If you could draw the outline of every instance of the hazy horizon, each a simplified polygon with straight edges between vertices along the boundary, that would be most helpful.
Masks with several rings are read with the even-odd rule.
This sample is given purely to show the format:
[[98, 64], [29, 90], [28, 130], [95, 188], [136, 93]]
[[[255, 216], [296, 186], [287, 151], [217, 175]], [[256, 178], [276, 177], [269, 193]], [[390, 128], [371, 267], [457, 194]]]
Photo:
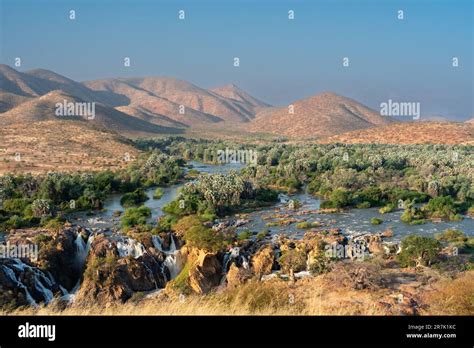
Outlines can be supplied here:
[[[224, 3], [213, 0], [193, 1], [103, 1], [96, 3], [89, 0], [77, 1], [23, 1], [1, 0], [1, 62], [21, 71], [40, 68], [50, 70], [77, 81], [84, 81], [107, 78], [165, 76], [187, 81], [205, 89], [234, 84], [257, 98], [276, 106], [280, 106], [327, 91], [346, 96], [377, 110], [380, 104], [389, 100], [420, 102], [423, 118], [438, 116], [461, 121], [474, 117], [473, 106], [472, 1], [460, 0], [453, 7], [448, 0], [419, 1], [386, 1], [382, 3], [373, 0], [335, 1], [229, 1]], [[131, 67], [123, 67], [123, 57], [131, 57]], [[452, 57], [459, 57], [459, 67], [452, 67]], [[399, 20], [396, 14], [399, 9], [404, 10], [404, 20]], [[70, 9], [76, 10], [76, 20], [69, 19]], [[234, 67], [233, 57], [240, 57], [240, 67]], [[342, 67], [343, 57], [349, 57], [349, 67]], [[16, 56], [22, 59], [21, 68], [14, 65]], [[179, 20], [177, 13], [185, 10], [185, 20]], [[295, 18], [288, 20], [288, 10], [293, 10]]]

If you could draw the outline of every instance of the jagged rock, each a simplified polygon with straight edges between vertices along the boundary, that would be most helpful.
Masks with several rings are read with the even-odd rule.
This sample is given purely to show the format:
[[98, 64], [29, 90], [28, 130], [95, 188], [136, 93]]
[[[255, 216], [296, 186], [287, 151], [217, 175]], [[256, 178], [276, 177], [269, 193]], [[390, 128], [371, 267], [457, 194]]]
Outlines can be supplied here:
[[264, 246], [253, 256], [251, 261], [253, 270], [259, 280], [263, 276], [271, 273], [275, 259], [273, 249], [269, 246]]
[[[134, 292], [141, 291], [149, 291], [164, 287], [166, 282], [165, 275], [163, 271], [162, 263], [158, 261], [150, 253], [123, 255], [123, 250], [120, 252], [118, 244], [124, 242], [124, 249], [127, 244], [123, 240], [101, 235], [96, 238], [92, 244], [91, 248], [87, 261], [87, 267], [84, 273], [84, 278], [76, 297], [76, 303], [86, 305], [94, 301], [98, 301], [106, 306], [110, 306], [113, 302], [124, 302], [130, 298]], [[129, 244], [130, 249], [137, 247], [135, 245]]]
[[189, 273], [189, 283], [194, 292], [199, 294], [203, 294], [207, 293], [215, 287], [219, 285], [221, 280], [222, 270], [221, 264], [215, 254], [211, 254], [203, 252], [201, 252]]
[[251, 271], [242, 267], [238, 267], [234, 264], [231, 264], [231, 265], [226, 277], [227, 281], [227, 286], [230, 287], [236, 287], [243, 284], [244, 283], [249, 279], [253, 276], [252, 275]]
[[370, 237], [369, 235], [368, 248], [370, 253], [375, 254], [381, 254], [385, 253], [384, 247], [383, 246], [382, 239], [380, 235], [371, 235]]
[[45, 229], [16, 230], [14, 234], [9, 234], [6, 241], [11, 245], [24, 246], [34, 244], [38, 244], [38, 255], [37, 259], [28, 258], [28, 261], [45, 272], [50, 273], [56, 281], [68, 290], [71, 290], [81, 276], [83, 269], [76, 265], [76, 252], [75, 239], [79, 233], [87, 238], [89, 232], [82, 228], [72, 227], [66, 227], [56, 232], [49, 231]]
[[48, 303], [52, 300], [55, 293], [59, 292], [58, 284], [53, 281], [41, 270], [25, 260], [6, 258], [0, 258], [0, 307], [4, 309], [12, 309], [19, 306], [26, 305], [35, 305], [40, 302], [44, 303]]
[[389, 238], [393, 237], [393, 231], [389, 229], [387, 230], [383, 232], [382, 232], [381, 236], [384, 238]]

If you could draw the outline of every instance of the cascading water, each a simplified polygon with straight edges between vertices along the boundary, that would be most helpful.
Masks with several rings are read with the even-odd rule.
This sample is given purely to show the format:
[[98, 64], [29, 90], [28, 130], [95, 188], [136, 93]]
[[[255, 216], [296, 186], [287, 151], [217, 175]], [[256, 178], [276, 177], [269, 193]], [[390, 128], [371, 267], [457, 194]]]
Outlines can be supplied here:
[[170, 247], [169, 251], [166, 251], [165, 254], [167, 255], [164, 261], [164, 264], [168, 269], [170, 273], [170, 280], [174, 279], [180, 272], [181, 270], [181, 265], [178, 264], [178, 260], [177, 255], [178, 257], [179, 250], [176, 249], [176, 245], [172, 234], [170, 237], [171, 238]]
[[[76, 263], [81, 271], [85, 264], [88, 255], [91, 248], [91, 245], [96, 235], [90, 234], [86, 242], [85, 243], [80, 233], [79, 232], [75, 240], [76, 252]], [[60, 286], [60, 289], [63, 295], [61, 298], [61, 300], [71, 303], [75, 300], [76, 294], [80, 287], [82, 278], [80, 278], [76, 284], [69, 293], [64, 287]]]
[[15, 283], [18, 288], [23, 290], [25, 292], [25, 296], [27, 301], [29, 305], [36, 307], [37, 305], [36, 301], [33, 299], [30, 293], [25, 285], [18, 280], [13, 270], [3, 265], [1, 266], [0, 266], [7, 278], [14, 283]]
[[81, 270], [86, 260], [87, 254], [87, 246], [82, 237], [81, 233], [78, 233], [74, 243], [75, 245], [75, 253], [76, 265], [80, 271]]
[[[43, 301], [47, 304], [52, 300], [54, 296], [52, 291], [53, 283], [50, 278], [43, 273], [40, 269], [26, 264], [19, 259], [15, 258], [11, 258], [13, 262], [7, 265], [2, 265], [2, 268], [7, 276], [12, 282], [16, 283], [18, 287], [24, 290], [26, 298], [29, 304], [35, 306], [36, 304], [35, 298], [40, 301]], [[21, 277], [16, 275], [15, 271], [19, 274], [24, 274], [28, 273], [33, 279], [33, 286], [28, 287], [20, 281]]]
[[146, 251], [144, 246], [140, 243], [133, 239], [129, 238], [122, 238], [122, 240], [117, 242], [117, 249], [120, 257], [126, 257], [131, 256], [136, 259], [143, 255]]
[[[178, 261], [179, 250], [177, 250], [175, 241], [173, 235], [170, 235], [171, 240], [169, 250], [164, 250], [162, 245], [162, 241], [161, 237], [157, 236], [152, 236], [152, 242], [155, 248], [166, 255], [165, 259], [162, 266], [168, 268], [170, 275], [170, 279], [167, 279], [167, 281], [174, 279], [180, 272], [182, 268]], [[166, 278], [167, 278], [163, 268], [162, 271]]]

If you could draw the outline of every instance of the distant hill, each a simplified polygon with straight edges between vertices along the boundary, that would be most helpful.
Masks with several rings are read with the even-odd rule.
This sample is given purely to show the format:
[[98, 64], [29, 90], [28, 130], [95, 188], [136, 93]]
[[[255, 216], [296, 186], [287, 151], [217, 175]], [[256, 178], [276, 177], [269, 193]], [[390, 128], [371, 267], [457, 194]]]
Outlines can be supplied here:
[[292, 105], [293, 113], [291, 113], [289, 107], [267, 109], [257, 114], [256, 118], [252, 121], [247, 129], [254, 132], [259, 132], [270, 133], [294, 137], [312, 138], [317, 137], [323, 137], [358, 129], [363, 129], [388, 124], [392, 122], [389, 118], [383, 117], [369, 108], [351, 99], [331, 93], [323, 93], [312, 97], [296, 101]]
[[[354, 100], [332, 93], [324, 93], [296, 101], [290, 107], [273, 107], [232, 84], [207, 90], [185, 81], [166, 77], [114, 78], [77, 82], [52, 71], [41, 69], [20, 72], [6, 65], [0, 65], [0, 126], [8, 126], [19, 123], [23, 125], [46, 121], [77, 121], [128, 135], [173, 134], [187, 133], [196, 136], [203, 134], [212, 138], [219, 136], [228, 137], [260, 138], [282, 136], [292, 139], [315, 139], [324, 141], [412, 143], [453, 143], [470, 142], [472, 119], [464, 123], [438, 122], [396, 122], [393, 118], [383, 117], [373, 110]], [[77, 116], [55, 116], [55, 104], [65, 101], [76, 103], [95, 102], [97, 116], [93, 119]]]
[[474, 124], [470, 123], [446, 122], [422, 121], [424, 122], [401, 122], [374, 128], [353, 131], [321, 139], [319, 143], [347, 143], [351, 144], [358, 143], [402, 144], [467, 144], [474, 145]]
[[29, 123], [48, 120], [64, 120], [88, 122], [92, 124], [101, 126], [107, 129], [125, 133], [134, 132], [167, 133], [176, 133], [180, 130], [166, 127], [161, 127], [133, 117], [111, 107], [97, 103], [95, 105], [95, 117], [93, 118], [86, 114], [82, 115], [68, 116], [56, 116], [56, 103], [64, 104], [64, 101], [74, 103], [82, 103], [85, 101], [60, 90], [55, 90], [36, 98], [24, 102], [4, 113], [0, 114], [0, 125], [8, 125], [18, 123]]
[[121, 168], [129, 164], [126, 159], [135, 159], [139, 152], [130, 141], [114, 132], [99, 129], [87, 122], [71, 122], [64, 120], [48, 120], [30, 123], [27, 127], [20, 123], [0, 127], [0, 175], [12, 172], [25, 173], [29, 172], [35, 174], [44, 173], [51, 171], [72, 172]]
[[[247, 99], [233, 99], [210, 90], [203, 89], [188, 82], [168, 77], [146, 77], [144, 78], [125, 78], [88, 81], [83, 83], [91, 89], [98, 91], [111, 91], [117, 94], [125, 96], [130, 100], [127, 105], [142, 107], [153, 113], [163, 115], [190, 126], [207, 122], [215, 123], [220, 121], [235, 122], [246, 122], [254, 118], [258, 104], [267, 105], [241, 91], [239, 92]], [[185, 107], [184, 115], [179, 112], [180, 105]]]

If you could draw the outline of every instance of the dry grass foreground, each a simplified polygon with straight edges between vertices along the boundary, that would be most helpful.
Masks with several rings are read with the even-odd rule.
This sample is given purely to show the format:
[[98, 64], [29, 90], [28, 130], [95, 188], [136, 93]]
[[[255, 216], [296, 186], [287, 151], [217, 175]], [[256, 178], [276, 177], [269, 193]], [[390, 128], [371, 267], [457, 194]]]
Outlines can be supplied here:
[[[38, 174], [50, 171], [74, 172], [109, 169], [115, 169], [126, 166], [128, 157], [132, 160], [137, 156], [138, 152], [127, 139], [114, 133], [95, 128], [83, 122], [53, 121], [42, 121], [0, 127], [0, 174], [11, 173], [27, 173]], [[17, 153], [21, 156], [16, 158]]]
[[345, 272], [330, 273], [310, 279], [303, 279], [294, 283], [281, 280], [271, 280], [264, 282], [251, 281], [236, 287], [226, 287], [204, 296], [192, 295], [186, 297], [180, 296], [167, 288], [154, 296], [133, 298], [124, 304], [113, 305], [106, 308], [97, 303], [81, 307], [70, 306], [65, 309], [52, 306], [47, 307], [18, 309], [13, 312], [0, 312], [1, 315], [474, 315], [474, 271], [464, 272], [454, 279], [444, 277], [429, 268], [421, 272], [410, 270], [389, 272], [383, 277], [385, 281], [392, 280], [383, 287], [377, 287], [374, 283], [363, 289], [356, 289], [348, 284]]
[[441, 144], [452, 145], [457, 144], [474, 145], [474, 124], [470, 123], [442, 122], [432, 122], [428, 121], [424, 122], [404, 122], [396, 123], [385, 126], [353, 131], [325, 138], [317, 142], [320, 143], [343, 143], [354, 144], [358, 143], [397, 144]]

